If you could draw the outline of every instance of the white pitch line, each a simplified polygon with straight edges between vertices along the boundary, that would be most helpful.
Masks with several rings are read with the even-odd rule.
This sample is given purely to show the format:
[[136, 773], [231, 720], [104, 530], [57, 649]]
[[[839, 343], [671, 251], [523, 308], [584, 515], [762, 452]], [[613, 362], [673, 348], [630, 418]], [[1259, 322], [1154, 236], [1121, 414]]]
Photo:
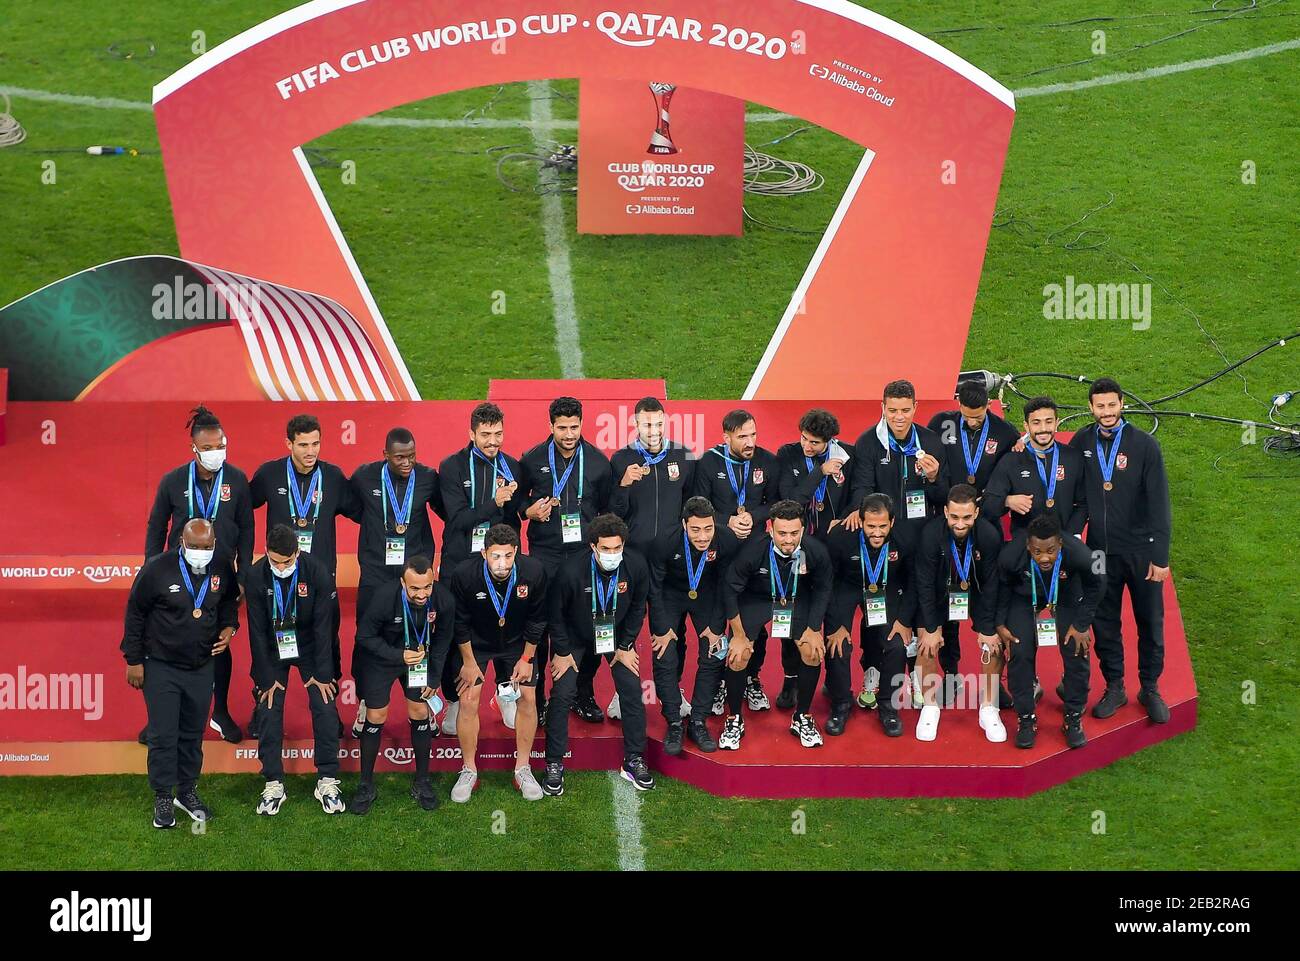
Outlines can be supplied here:
[[611, 771], [609, 774], [618, 844], [619, 869], [623, 871], [646, 871], [645, 851], [642, 841], [642, 825], [640, 815], [641, 800], [640, 793], [623, 779], [620, 773]]
[[[541, 194], [542, 222], [556, 333], [556, 348], [560, 362], [562, 376], [566, 379], [583, 378], [583, 357], [579, 341], [579, 330], [574, 299], [568, 240], [564, 220], [564, 212], [560, 193], [550, 190]], [[544, 155], [552, 151], [548, 136], [554, 127], [551, 115], [551, 88], [549, 79], [528, 82], [528, 91], [535, 149]], [[539, 182], [544, 188], [556, 183], [555, 170], [543, 166], [538, 173]]]
[[1300, 48], [1300, 37], [1259, 47], [1222, 55], [1155, 67], [1140, 71], [1105, 75], [1083, 80], [1013, 90], [1013, 94], [1017, 99], [1068, 92], [1121, 83], [1145, 80], [1242, 61]]

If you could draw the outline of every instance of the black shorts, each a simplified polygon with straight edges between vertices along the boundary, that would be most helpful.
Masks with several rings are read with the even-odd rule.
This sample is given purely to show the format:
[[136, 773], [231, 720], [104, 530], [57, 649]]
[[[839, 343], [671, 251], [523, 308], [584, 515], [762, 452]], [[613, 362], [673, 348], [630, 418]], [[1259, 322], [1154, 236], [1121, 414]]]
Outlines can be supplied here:
[[[495, 682], [499, 684], [509, 682], [518, 661], [525, 651], [522, 643], [502, 650], [483, 650], [471, 647], [478, 669], [486, 675], [488, 664], [494, 664]], [[538, 679], [538, 666], [535, 658], [532, 664], [532, 675], [520, 685], [534, 688]], [[457, 662], [459, 670], [460, 659], [458, 656]]]
[[[407, 700], [411, 702], [422, 702], [421, 689], [405, 687], [406, 673], [406, 666], [393, 666], [377, 663], [369, 659], [364, 659], [358, 678], [358, 695], [368, 708], [378, 709], [388, 707], [392, 688], [395, 683], [400, 684]], [[437, 686], [438, 678], [430, 678], [431, 686]]]

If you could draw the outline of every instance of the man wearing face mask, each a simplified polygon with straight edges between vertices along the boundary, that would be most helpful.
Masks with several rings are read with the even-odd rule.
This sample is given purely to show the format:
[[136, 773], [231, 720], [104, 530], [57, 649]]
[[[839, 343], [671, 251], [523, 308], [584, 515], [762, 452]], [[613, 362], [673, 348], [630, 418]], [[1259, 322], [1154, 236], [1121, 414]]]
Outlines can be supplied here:
[[546, 771], [542, 790], [553, 797], [564, 793], [563, 759], [568, 750], [568, 713], [576, 693], [578, 668], [583, 661], [608, 661], [621, 704], [624, 753], [621, 775], [640, 791], [653, 789], [654, 782], [645, 761], [646, 723], [635, 642], [645, 618], [649, 583], [649, 569], [639, 554], [625, 550], [628, 534], [627, 524], [613, 514], [601, 514], [588, 525], [588, 554], [572, 557], [562, 565], [549, 592], [550, 621], [553, 647], [550, 669], [554, 681], [546, 735]]
[[[690, 497], [683, 506], [678, 528], [662, 535], [652, 547], [648, 562], [650, 575], [649, 610], [655, 686], [667, 724], [663, 748], [669, 756], [682, 752], [683, 712], [691, 718], [685, 734], [707, 754], [718, 748], [705, 723], [723, 675], [727, 650], [725, 617], [720, 580], [739, 550], [740, 542], [729, 529], [716, 524], [714, 508], [705, 497]], [[689, 706], [683, 703], [679, 687], [685, 662], [687, 617], [694, 625], [698, 642], [698, 659], [694, 690]]]
[[1084, 483], [1084, 459], [1081, 451], [1057, 441], [1057, 405], [1051, 397], [1042, 396], [1031, 399], [1025, 403], [1024, 424], [1028, 440], [1021, 450], [1011, 450], [999, 462], [985, 490], [981, 503], [981, 515], [995, 521], [1010, 512], [1012, 536], [1024, 532], [1032, 518], [1042, 513], [1053, 513], [1066, 533], [1080, 536], [1087, 521], [1087, 507]]
[[[697, 465], [693, 495], [707, 498], [714, 506], [716, 524], [728, 527], [741, 542], [762, 537], [772, 504], [779, 499], [780, 464], [775, 455], [756, 444], [757, 428], [753, 414], [738, 408], [726, 414], [722, 420], [723, 442], [705, 453]], [[765, 628], [752, 638], [754, 649], [748, 665], [742, 694], [751, 711], [769, 710], [771, 705], [760, 680], [760, 672], [766, 656], [767, 634]]]
[[[436, 556], [436, 546], [430, 520], [430, 512], [445, 519], [438, 474], [434, 469], [417, 462], [415, 437], [407, 428], [397, 427], [387, 432], [381, 461], [360, 465], [348, 480], [361, 509], [357, 557], [360, 570], [357, 598], [358, 628], [376, 593], [383, 587], [394, 584], [401, 576], [408, 558], [419, 556], [429, 558]], [[358, 672], [363, 665], [354, 646], [352, 662], [352, 673], [359, 691], [366, 687]], [[352, 736], [360, 737], [366, 714], [364, 699], [360, 699]], [[448, 733], [454, 735], [454, 726], [449, 726]]]
[[[266, 504], [265, 527], [267, 534], [278, 525], [286, 525], [294, 532], [299, 551], [319, 562], [332, 580], [337, 576], [336, 517], [345, 517], [355, 522], [361, 520], [361, 509], [355, 491], [340, 468], [320, 458], [322, 431], [319, 420], [313, 416], [299, 414], [290, 419], [286, 428], [286, 447], [289, 455], [265, 462], [255, 473], [250, 483], [251, 505], [254, 510]], [[333, 592], [330, 630], [333, 679], [336, 683], [342, 678], [339, 639], [340, 615], [337, 592]], [[259, 737], [260, 706], [255, 711], [250, 733]], [[253, 691], [259, 705], [265, 700], [260, 687]]]
[[[941, 652], [964, 621], [972, 624], [982, 651], [996, 644], [995, 636], [998, 588], [997, 559], [1003, 544], [1001, 532], [990, 522], [978, 516], [976, 490], [969, 485], [959, 484], [950, 488], [942, 516], [932, 519], [923, 530], [917, 548], [916, 573], [920, 621], [913, 689], [922, 691], [923, 703], [915, 734], [919, 741], [935, 740], [941, 714], [936, 699]], [[1000, 664], [982, 662], [979, 690], [979, 723], [990, 741], [1003, 741], [1007, 737], [998, 715]], [[952, 691], [948, 666], [944, 664], [945, 686]]]
[[[254, 526], [249, 485], [246, 475], [238, 468], [226, 462], [228, 440], [217, 417], [204, 406], [192, 410], [187, 426], [190, 432], [192, 460], [169, 472], [161, 479], [147, 525], [145, 557], [151, 557], [179, 545], [182, 527], [190, 520], [197, 518], [210, 521], [214, 528], [218, 549], [234, 566], [237, 585], [241, 591], [252, 560]], [[228, 742], [239, 743], [243, 738], [243, 732], [230, 715], [228, 703], [233, 660], [227, 648], [214, 661], [214, 696], [209, 726]]]
[[928, 425], [929, 430], [939, 437], [947, 455], [943, 463], [949, 485], [964, 483], [983, 493], [1001, 459], [1009, 452], [1019, 439], [1016, 430], [1006, 420], [990, 411], [988, 391], [983, 383], [968, 381], [960, 385], [957, 394], [959, 409], [941, 412], [933, 416]]
[[821, 747], [823, 741], [810, 709], [820, 676], [825, 647], [822, 631], [833, 582], [830, 557], [823, 543], [805, 535], [803, 505], [787, 500], [774, 503], [770, 509], [771, 531], [744, 544], [723, 579], [723, 603], [732, 631], [727, 664], [727, 693], [729, 712], [718, 747], [737, 750], [745, 729], [741, 709], [741, 687], [754, 647], [750, 639], [770, 623], [772, 637], [780, 640], [783, 648], [782, 664], [797, 660], [795, 712], [789, 729], [805, 748]]
[[[608, 459], [582, 436], [582, 403], [573, 397], [560, 397], [550, 403], [548, 413], [552, 432], [547, 440], [529, 450], [521, 460], [521, 519], [528, 521], [529, 555], [542, 563], [552, 581], [565, 560], [589, 554], [585, 530], [596, 516], [607, 511], [614, 480]], [[585, 722], [600, 723], [605, 717], [595, 700], [592, 682], [595, 667], [579, 680], [573, 709]], [[545, 675], [539, 678], [537, 688], [538, 708], [542, 724], [549, 724], [551, 716], [545, 706]], [[538, 662], [545, 665], [550, 651], [550, 635], [544, 632], [538, 650]]]
[[202, 767], [202, 738], [212, 699], [214, 660], [226, 650], [238, 626], [239, 591], [228, 554], [217, 555], [214, 529], [210, 520], [192, 519], [181, 528], [180, 546], [149, 557], [133, 581], [127, 607], [121, 648], [127, 665], [127, 684], [143, 692], [148, 715], [147, 736], [149, 783], [154, 792], [153, 827], [170, 828], [175, 826], [174, 806], [198, 822], [213, 815], [195, 791]]
[[441, 674], [454, 631], [455, 605], [450, 590], [435, 581], [431, 561], [420, 554], [405, 560], [399, 579], [379, 586], [371, 597], [357, 630], [357, 658], [360, 673], [359, 690], [367, 711], [361, 738], [361, 777], [349, 807], [355, 815], [367, 814], [377, 797], [373, 777], [383, 726], [388, 718], [391, 689], [397, 683], [405, 695], [415, 767], [410, 794], [426, 812], [438, 808], [438, 797], [428, 777], [433, 723], [428, 701]]
[[332, 639], [337, 596], [333, 576], [323, 563], [301, 549], [297, 531], [285, 524], [276, 524], [266, 535], [266, 555], [252, 566], [247, 583], [249, 640], [252, 657], [252, 672], [262, 712], [258, 752], [265, 784], [255, 813], [275, 816], [286, 799], [282, 753], [285, 703], [292, 670], [295, 666], [309, 702], [314, 738], [314, 760], [318, 776], [314, 795], [327, 815], [345, 810], [338, 779], [339, 720], [335, 700], [337, 694]]
[[450, 795], [454, 802], [467, 803], [478, 784], [477, 752], [479, 732], [479, 707], [488, 665], [493, 665], [497, 701], [516, 733], [514, 784], [526, 800], [539, 800], [543, 793], [531, 769], [530, 754], [538, 723], [535, 689], [540, 668], [536, 656], [537, 644], [547, 626], [547, 574], [540, 562], [519, 552], [519, 533], [509, 524], [496, 524], [486, 533], [482, 550], [459, 565], [449, 581], [456, 603], [456, 627], [448, 672], [456, 678], [461, 706], [457, 729], [464, 764]]
[[1076, 537], [1063, 537], [1057, 515], [1049, 513], [1036, 516], [1000, 553], [998, 567], [1002, 585], [998, 598], [997, 634], [1000, 645], [993, 658], [1009, 658], [1008, 675], [1019, 721], [1015, 744], [1021, 749], [1033, 748], [1037, 729], [1034, 694], [1037, 650], [1042, 646], [1059, 646], [1064, 666], [1063, 692], [1065, 707], [1063, 733], [1070, 748], [1080, 748], [1087, 742], [1081, 720], [1086, 704], [1090, 677], [1089, 630], [1104, 585], [1101, 577], [1094, 569], [1092, 552]]

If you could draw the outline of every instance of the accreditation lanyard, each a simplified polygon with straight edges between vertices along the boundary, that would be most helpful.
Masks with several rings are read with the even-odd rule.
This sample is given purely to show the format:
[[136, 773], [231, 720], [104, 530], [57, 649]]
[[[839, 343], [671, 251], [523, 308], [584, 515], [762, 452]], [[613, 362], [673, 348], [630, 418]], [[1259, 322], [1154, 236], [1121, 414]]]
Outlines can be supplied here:
[[1096, 432], [1095, 445], [1098, 464], [1103, 480], [1103, 490], [1110, 491], [1113, 487], [1112, 479], [1126, 421], [1121, 418], [1114, 432], [1108, 455], [1103, 453], [1101, 444], [1102, 440], [1100, 426]]
[[281, 588], [281, 579], [272, 575], [273, 583], [272, 615], [274, 624], [279, 628], [286, 624], [296, 624], [297, 620], [298, 594], [297, 588], [299, 576], [299, 572], [296, 568], [288, 585], [287, 594], [282, 595]]
[[611, 574], [607, 591], [602, 583], [602, 579], [598, 576], [596, 562], [594, 554], [591, 561], [592, 599], [592, 616], [613, 617], [617, 611], [617, 597], [618, 571], [616, 570]]
[[990, 428], [990, 417], [986, 414], [983, 423], [977, 445], [973, 457], [968, 447], [965, 436], [966, 430], [959, 431], [962, 450], [967, 469], [967, 481], [970, 485], [974, 483], [985, 450], [985, 446]]
[[[1043, 592], [1049, 614], [1054, 614], [1056, 608], [1058, 595], [1059, 577], [1063, 554], [1063, 549], [1057, 556], [1052, 569], [1050, 587], [1044, 582], [1043, 587]], [[1037, 587], [1043, 577], [1038, 564], [1031, 557], [1030, 561], [1031, 579], [1031, 605], [1036, 615], [1038, 611], [1037, 597], [1038, 593]]]
[[509, 604], [514, 592], [517, 576], [517, 567], [512, 566], [511, 572], [507, 582], [504, 597], [498, 594], [486, 560], [483, 565], [483, 578], [495, 610], [498, 614], [498, 626], [504, 628]]
[[658, 455], [651, 455], [643, 446], [638, 438], [634, 442], [633, 447], [644, 460], [644, 467], [648, 468], [656, 465], [664, 459], [669, 451], [666, 441]]
[[397, 494], [393, 485], [387, 463], [381, 467], [382, 483], [382, 504], [384, 528], [387, 532], [389, 504], [391, 500], [394, 523], [394, 530], [401, 535], [406, 531], [411, 517], [416, 479], [416, 468], [413, 467], [410, 475], [399, 507]]
[[[719, 445], [717, 451], [724, 461], [725, 472], [730, 486], [736, 498], [738, 509], [743, 512], [745, 507], [748, 483], [750, 475], [751, 464], [750, 460], [737, 461], [732, 458], [725, 445]], [[739, 486], [731, 469], [732, 464], [743, 465]]]
[[698, 597], [698, 589], [708, 558], [708, 548], [700, 552], [698, 566], [694, 565], [691, 558], [691, 547], [689, 537], [684, 530], [683, 534], [684, 554], [688, 579], [688, 596], [692, 601]]
[[315, 508], [311, 521], [313, 528], [318, 519], [323, 499], [323, 490], [321, 486], [321, 469], [318, 465], [313, 472], [304, 497], [299, 499], [299, 485], [291, 456], [286, 461], [287, 486], [289, 493], [289, 504], [291, 517], [299, 527], [306, 527], [308, 523], [307, 515], [311, 509], [311, 505], [315, 500]]
[[555, 456], [556, 446], [553, 440], [548, 443], [548, 458], [552, 482], [552, 498], [559, 504], [562, 500], [562, 496], [567, 486], [569, 480], [576, 466], [578, 471], [577, 488], [577, 499], [580, 504], [583, 495], [585, 466], [585, 454], [583, 445], [580, 440], [575, 456], [571, 458], [563, 474], [557, 479], [556, 461]]
[[1046, 497], [1046, 505], [1049, 509], [1055, 505], [1054, 494], [1057, 481], [1057, 471], [1059, 460], [1059, 445], [1054, 441], [1050, 449], [1051, 458], [1050, 469], [1045, 469], [1044, 463], [1048, 451], [1039, 451], [1030, 444], [1030, 449], [1033, 453], [1033, 459], [1044, 488]]
[[471, 443], [469, 460], [470, 498], [470, 508], [474, 510], [476, 502], [476, 479], [474, 465], [475, 458], [491, 466], [493, 475], [491, 485], [487, 490], [488, 495], [494, 495], [496, 490], [498, 477], [503, 476], [507, 484], [513, 483], [514, 479], [507, 462], [499, 452], [491, 461], [475, 445]]
[[799, 572], [798, 567], [798, 548], [793, 552], [790, 559], [790, 588], [788, 592], [778, 567], [778, 556], [775, 550], [774, 544], [769, 544], [769, 560], [770, 584], [773, 601], [778, 602], [783, 607], [792, 604], [796, 596]]
[[882, 545], [876, 562], [872, 564], [869, 558], [868, 545], [864, 534], [859, 529], [860, 551], [860, 563], [862, 574], [864, 591], [874, 594], [887, 585], [888, 577], [888, 540]]
[[[209, 496], [209, 500], [205, 503], [200, 489], [197, 483], [195, 463], [191, 460], [189, 467], [187, 494], [187, 514], [190, 519], [198, 517], [214, 522], [219, 510], [220, 494], [224, 472], [224, 466], [215, 474]], [[196, 505], [198, 510], [197, 516], [195, 511]]]
[[[415, 650], [425, 647], [429, 630], [428, 613], [426, 609], [423, 617], [418, 619], [414, 617], [405, 589], [402, 588], [402, 600], [404, 611], [404, 645], [406, 649]], [[420, 626], [412, 627], [413, 620], [423, 627], [422, 632]], [[432, 595], [427, 603], [432, 604]], [[413, 637], [415, 644], [411, 643]]]
[[891, 449], [902, 454], [902, 476], [905, 483], [909, 475], [909, 470], [907, 460], [908, 456], [914, 456], [920, 451], [919, 438], [915, 425], [913, 424], [910, 437], [906, 446], [899, 445], [891, 430], [887, 429], [888, 437]]
[[961, 591], [969, 591], [970, 583], [970, 575], [973, 547], [971, 535], [966, 538], [964, 549], [964, 553], [959, 552], [954, 538], [950, 533], [950, 544], [953, 561], [959, 578]]
[[[819, 510], [824, 503], [830, 477], [823, 473], [822, 478], [814, 494], [814, 500]], [[806, 468], [810, 475], [825, 463], [829, 455], [829, 445], [828, 450], [821, 457], [821, 461], [817, 462], [812, 458], [805, 455]]]
[[192, 600], [193, 608], [192, 618], [198, 619], [203, 615], [202, 605], [208, 591], [210, 580], [206, 575], [202, 579], [202, 584], [197, 594], [184, 561], [183, 548], [178, 557], [180, 571], [187, 590]]

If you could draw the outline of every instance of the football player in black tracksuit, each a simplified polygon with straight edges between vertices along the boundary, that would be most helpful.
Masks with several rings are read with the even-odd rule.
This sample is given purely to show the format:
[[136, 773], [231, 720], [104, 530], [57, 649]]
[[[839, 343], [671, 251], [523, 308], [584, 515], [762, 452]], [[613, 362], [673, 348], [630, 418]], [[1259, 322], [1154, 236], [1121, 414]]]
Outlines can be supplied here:
[[121, 649], [127, 664], [126, 678], [131, 687], [142, 690], [147, 711], [148, 781], [155, 794], [153, 827], [163, 829], [175, 827], [174, 806], [200, 821], [213, 815], [195, 792], [203, 761], [202, 739], [212, 700], [214, 660], [225, 650], [238, 626], [239, 592], [228, 552], [216, 556], [217, 543], [211, 522], [195, 518], [183, 525], [179, 547], [150, 556], [135, 577], [128, 601]]
[[[208, 519], [214, 524], [218, 553], [233, 564], [240, 592], [252, 562], [254, 526], [249, 485], [246, 475], [238, 468], [226, 462], [227, 438], [216, 416], [204, 406], [193, 409], [188, 425], [190, 431], [193, 459], [162, 476], [148, 521], [144, 555], [146, 559], [180, 545], [182, 527], [192, 518]], [[243, 732], [230, 715], [228, 700], [233, 661], [229, 647], [224, 647], [214, 660], [213, 701], [209, 725], [230, 743], [242, 742]], [[142, 729], [139, 739], [144, 744], [145, 734]]]
[[[834, 580], [827, 548], [817, 539], [804, 536], [804, 509], [794, 501], [778, 501], [770, 507], [771, 532], [745, 542], [723, 580], [724, 607], [733, 632], [728, 655], [728, 714], [718, 747], [737, 750], [744, 733], [740, 685], [754, 646], [749, 639], [770, 622], [771, 636], [781, 640], [783, 649], [794, 648], [794, 655], [799, 661], [795, 710], [789, 730], [805, 748], [820, 747], [823, 741], [810, 710], [826, 652], [822, 630]], [[783, 663], [789, 662], [789, 654], [783, 650]]]
[[950, 486], [960, 483], [968, 484], [983, 494], [998, 464], [1019, 440], [1018, 432], [1006, 420], [990, 411], [987, 389], [982, 383], [964, 382], [957, 391], [958, 409], [936, 413], [929, 422], [928, 428], [939, 437], [946, 453], [944, 468]]
[[[916, 404], [914, 386], [906, 379], [888, 383], [883, 391], [882, 418], [874, 427], [864, 432], [855, 444], [850, 496], [843, 519], [849, 530], [857, 530], [860, 520], [856, 507], [869, 492], [885, 493], [894, 501], [895, 517], [892, 538], [907, 549], [915, 550], [921, 531], [929, 519], [942, 512], [949, 486], [948, 477], [943, 467], [947, 459], [946, 449], [937, 434], [914, 423]], [[956, 678], [959, 649], [955, 638], [951, 645], [945, 644], [942, 663]], [[912, 672], [913, 707], [921, 707], [919, 674]], [[864, 684], [864, 693], [871, 693], [871, 677]], [[914, 665], [914, 655], [909, 655], [909, 669]]]
[[[835, 520], [847, 507], [850, 473], [845, 471], [850, 455], [835, 441], [840, 429], [839, 420], [827, 410], [814, 408], [803, 415], [799, 422], [800, 440], [780, 447], [777, 453], [779, 468], [779, 499], [796, 501], [805, 508], [805, 534], [827, 544], [827, 534]], [[797, 685], [798, 661], [796, 650], [794, 663], [783, 662], [783, 686], [775, 701], [777, 709], [787, 710], [794, 705]]]
[[918, 613], [912, 558], [907, 549], [892, 538], [893, 504], [888, 495], [875, 493], [864, 496], [859, 512], [861, 524], [857, 532], [837, 524], [826, 540], [835, 573], [835, 584], [825, 620], [827, 683], [833, 710], [826, 726], [827, 735], [843, 734], [852, 705], [851, 675], [852, 633], [854, 617], [861, 610], [862, 616], [860, 631], [861, 661], [864, 671], [874, 667], [886, 686], [880, 698], [859, 699], [861, 707], [878, 709], [881, 724], [888, 737], [901, 736], [902, 724], [899, 713], [906, 667], [906, 648], [911, 642]]
[[[751, 413], [737, 409], [725, 415], [722, 422], [723, 442], [705, 452], [696, 467], [693, 495], [705, 497], [714, 505], [717, 525], [729, 527], [742, 542], [763, 536], [771, 505], [779, 499], [780, 464], [772, 453], [756, 445], [757, 425]], [[744, 696], [751, 711], [768, 710], [771, 706], [759, 676], [766, 656], [767, 632], [764, 628], [751, 638], [755, 649], [748, 663]], [[723, 698], [724, 683], [717, 697]], [[718, 713], [719, 705], [714, 704], [714, 712]]]
[[1031, 398], [1025, 405], [1025, 424], [1028, 440], [1023, 450], [1010, 452], [1000, 460], [986, 488], [981, 503], [981, 515], [995, 522], [1010, 511], [1012, 536], [1023, 533], [1032, 518], [1042, 513], [1055, 514], [1063, 531], [1069, 534], [1081, 535], [1087, 520], [1087, 507], [1084, 480], [1084, 460], [1081, 451], [1057, 441], [1056, 432], [1058, 420], [1056, 403], [1046, 396]]
[[[439, 580], [449, 583], [454, 571], [468, 559], [481, 555], [489, 528], [497, 524], [506, 524], [518, 532], [520, 528], [519, 511], [523, 497], [519, 492], [520, 465], [518, 461], [503, 452], [504, 414], [496, 404], [482, 402], [472, 410], [469, 423], [469, 444], [444, 459], [438, 469], [445, 523]], [[458, 735], [459, 715], [458, 675], [463, 665], [458, 645], [452, 645], [440, 683], [448, 706], [443, 719], [443, 728], [448, 735]], [[507, 725], [513, 727], [515, 702], [500, 705]]]
[[[970, 620], [983, 649], [994, 645], [998, 594], [997, 559], [1003, 544], [1001, 532], [990, 522], [978, 516], [975, 488], [962, 484], [950, 488], [943, 515], [928, 522], [918, 543], [915, 565], [920, 622], [917, 657], [924, 703], [917, 725], [917, 740], [935, 740], [940, 714], [936, 701], [938, 658], [947, 642], [942, 632], [944, 622]], [[981, 706], [997, 705], [1000, 665], [982, 664], [979, 698]]]
[[546, 773], [543, 787], [546, 795], [557, 796], [563, 793], [563, 760], [568, 750], [569, 709], [576, 695], [578, 670], [582, 661], [605, 659], [609, 664], [621, 702], [624, 756], [620, 774], [640, 791], [653, 789], [654, 781], [645, 762], [646, 722], [635, 642], [645, 619], [650, 576], [645, 560], [634, 551], [625, 550], [628, 532], [626, 524], [614, 514], [604, 514], [594, 518], [588, 529], [589, 553], [565, 560], [548, 592], [553, 649], [550, 668], [554, 680], [546, 736]]
[[[318, 418], [300, 414], [289, 421], [286, 430], [289, 456], [268, 461], [257, 470], [250, 482], [251, 503], [253, 510], [266, 505], [265, 530], [268, 535], [273, 527], [283, 524], [294, 529], [300, 551], [321, 563], [331, 578], [337, 580], [336, 518], [341, 516], [360, 523], [361, 507], [354, 489], [340, 468], [319, 458], [322, 434]], [[340, 614], [336, 589], [333, 593], [330, 630], [333, 671], [333, 679], [336, 683], [342, 679], [339, 636]], [[260, 706], [255, 711], [251, 734], [258, 737]], [[261, 703], [261, 689], [255, 684], [254, 697]]]
[[[528, 555], [542, 562], [552, 581], [566, 559], [589, 553], [585, 529], [596, 516], [607, 511], [614, 480], [608, 459], [593, 445], [582, 438], [582, 403], [574, 397], [557, 397], [548, 407], [552, 436], [525, 453], [520, 462], [519, 516], [527, 522]], [[585, 721], [598, 724], [605, 718], [594, 697], [595, 658], [587, 661], [587, 672], [579, 678], [573, 709]], [[545, 693], [546, 679], [544, 671], [537, 683], [537, 698], [540, 724], [549, 724]], [[546, 665], [550, 650], [550, 633], [544, 633], [538, 646], [537, 663]]]
[[1058, 645], [1064, 665], [1063, 696], [1065, 707], [1063, 731], [1070, 748], [1081, 748], [1087, 741], [1080, 721], [1087, 701], [1090, 671], [1088, 634], [1103, 587], [1102, 576], [1095, 570], [1092, 553], [1078, 538], [1062, 532], [1057, 515], [1048, 513], [1040, 514], [1001, 551], [998, 564], [1001, 583], [998, 600], [997, 631], [1001, 649], [999, 653], [1009, 659], [1008, 672], [1019, 722], [1015, 745], [1025, 749], [1033, 747], [1037, 728], [1034, 695], [1036, 653], [1040, 645]]
[[1171, 515], [1168, 482], [1159, 445], [1151, 435], [1122, 419], [1122, 388], [1113, 380], [1104, 377], [1091, 384], [1088, 400], [1095, 423], [1078, 431], [1070, 442], [1084, 457], [1088, 511], [1088, 547], [1105, 553], [1105, 590], [1094, 620], [1095, 647], [1107, 690], [1092, 712], [1098, 718], [1109, 717], [1128, 702], [1124, 684], [1124, 655], [1121, 622], [1121, 601], [1123, 589], [1128, 588], [1138, 632], [1138, 673], [1141, 687], [1138, 698], [1153, 722], [1166, 723], [1171, 712], [1157, 689], [1164, 662], [1163, 613], [1163, 582], [1168, 578], [1171, 534]]
[[406, 558], [398, 579], [384, 583], [373, 591], [358, 628], [356, 664], [360, 667], [358, 691], [367, 708], [361, 739], [361, 777], [350, 805], [353, 814], [366, 815], [377, 797], [372, 778], [383, 726], [387, 718], [392, 687], [397, 682], [404, 692], [411, 735], [415, 772], [410, 794], [424, 810], [435, 810], [439, 799], [429, 779], [429, 765], [433, 734], [429, 700], [440, 677], [454, 632], [455, 602], [449, 589], [435, 581], [431, 559], [420, 554]]
[[[648, 559], [657, 539], [669, 534], [680, 535], [682, 505], [692, 490], [696, 462], [689, 451], [680, 444], [667, 440], [665, 432], [666, 417], [663, 405], [656, 397], [643, 397], [634, 407], [634, 425], [637, 432], [631, 443], [611, 456], [611, 466], [614, 483], [608, 510], [623, 519], [629, 526], [629, 547]], [[678, 681], [686, 659], [685, 636], [679, 633], [676, 644]], [[683, 717], [689, 715], [691, 707], [680, 690], [671, 702], [678, 705]], [[620, 712], [616, 694], [608, 715], [616, 718]], [[664, 691], [660, 691], [661, 700], [667, 707]]]
[[727, 527], [717, 525], [712, 504], [704, 497], [691, 497], [683, 504], [677, 528], [662, 535], [652, 546], [648, 559], [650, 574], [649, 615], [654, 655], [653, 674], [667, 724], [664, 745], [666, 754], [676, 755], [682, 750], [682, 728], [679, 686], [683, 668], [687, 618], [694, 624], [699, 653], [687, 735], [707, 754], [718, 748], [705, 723], [723, 676], [727, 649], [721, 579], [737, 553], [741, 543]]
[[[429, 515], [431, 511], [439, 517], [445, 519], [437, 470], [417, 462], [415, 438], [407, 428], [397, 427], [389, 431], [385, 440], [383, 460], [364, 464], [356, 469], [349, 480], [361, 512], [357, 556], [360, 572], [356, 601], [358, 628], [379, 588], [395, 583], [401, 576], [407, 559], [418, 556], [436, 557], [436, 546]], [[352, 732], [354, 737], [360, 737], [365, 722], [366, 706], [359, 693], [358, 709]], [[354, 644], [351, 669], [358, 691], [364, 688], [358, 649]]]
[[337, 814], [345, 808], [339, 789], [338, 772], [339, 721], [335, 699], [338, 691], [332, 644], [338, 598], [333, 575], [319, 559], [301, 549], [298, 530], [278, 523], [266, 534], [266, 555], [252, 566], [247, 582], [249, 639], [252, 656], [252, 674], [262, 711], [258, 753], [266, 783], [255, 811], [261, 815], [276, 815], [286, 798], [282, 752], [285, 702], [293, 666], [305, 688], [312, 719], [315, 763], [318, 779], [314, 794], [326, 814]]
[[514, 706], [510, 713], [516, 735], [514, 783], [526, 800], [538, 800], [544, 794], [531, 769], [530, 754], [538, 723], [535, 689], [541, 669], [535, 653], [550, 614], [547, 603], [548, 578], [542, 563], [520, 553], [518, 532], [509, 524], [498, 524], [487, 530], [482, 550], [459, 565], [449, 580], [456, 603], [457, 682], [463, 706], [456, 726], [464, 762], [450, 797], [456, 803], [467, 803], [478, 784], [477, 753], [481, 696], [489, 663], [493, 665], [498, 702], [506, 699]]

